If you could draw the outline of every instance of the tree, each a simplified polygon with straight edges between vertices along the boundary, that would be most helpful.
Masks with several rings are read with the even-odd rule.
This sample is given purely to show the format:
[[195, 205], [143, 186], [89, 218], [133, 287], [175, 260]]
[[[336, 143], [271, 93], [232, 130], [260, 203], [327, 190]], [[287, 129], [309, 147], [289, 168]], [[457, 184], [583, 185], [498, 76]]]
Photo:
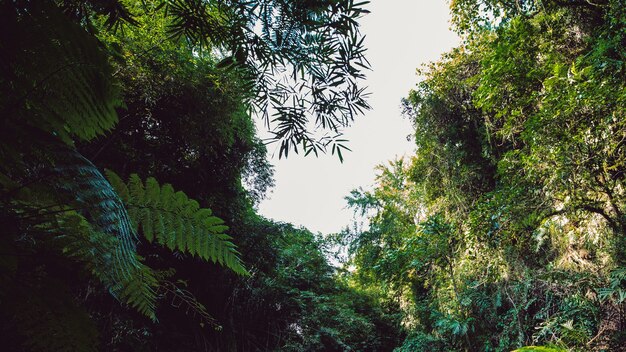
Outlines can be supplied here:
[[[576, 350], [618, 349], [623, 343], [623, 335], [614, 327], [623, 326], [623, 240], [623, 145], [624, 15], [623, 2], [459, 0], [451, 2], [454, 27], [464, 40], [462, 46], [443, 56], [441, 60], [419, 71], [425, 76], [404, 102], [405, 112], [415, 125], [416, 154], [403, 173], [388, 171], [391, 175], [403, 175], [402, 182], [380, 181], [371, 192], [354, 192], [349, 202], [358, 206], [369, 204], [368, 227], [349, 234], [358, 246], [351, 262], [369, 285], [389, 285], [395, 287], [393, 298], [402, 301], [409, 334], [401, 349], [457, 350], [465, 348], [503, 351], [539, 344]], [[401, 214], [418, 214], [419, 219], [429, 219], [421, 227]]]
[[[2, 222], [8, 224], [10, 236], [3, 238], [1, 263], [3, 322], [0, 328], [9, 348], [35, 350], [55, 349], [94, 350], [99, 336], [112, 348], [135, 348], [138, 335], [142, 346], [168, 343], [150, 336], [167, 336], [172, 348], [199, 348], [193, 336], [209, 337], [216, 347], [228, 345], [230, 335], [241, 339], [240, 346], [256, 346], [260, 341], [279, 348], [287, 338], [269, 338], [269, 331], [285, 332], [302, 314], [331, 307], [324, 300], [350, 294], [347, 288], [335, 289], [331, 270], [319, 254], [310, 259], [326, 278], [321, 289], [309, 282], [301, 289], [320, 295], [311, 308], [289, 310], [261, 334], [243, 318], [254, 300], [265, 295], [277, 256], [283, 261], [291, 260], [291, 247], [272, 241], [263, 242], [266, 230], [275, 227], [253, 215], [252, 206], [270, 182], [271, 172], [264, 159], [265, 148], [254, 135], [254, 128], [247, 111], [252, 101], [263, 108], [293, 94], [293, 87], [279, 83], [276, 89], [264, 85], [283, 65], [296, 71], [293, 81], [299, 91], [316, 90], [296, 97], [297, 108], [276, 112], [279, 118], [287, 116], [294, 125], [276, 133], [284, 154], [299, 144], [315, 154], [338, 140], [337, 134], [365, 104], [358, 83], [366, 66], [356, 20], [365, 11], [349, 1], [309, 3], [274, 2], [261, 4], [187, 1], [157, 2], [2, 2], [3, 32], [1, 39], [3, 133], [1, 178]], [[252, 234], [239, 240], [255, 259], [245, 270], [223, 222], [208, 209], [209, 205], [233, 225], [229, 233]], [[379, 313], [363, 314], [346, 302], [341, 305], [341, 319], [354, 319], [367, 328]], [[338, 332], [330, 337], [351, 344], [385, 345], [376, 337], [366, 344], [357, 335], [364, 329]], [[316, 123], [334, 133], [317, 140], [308, 134], [307, 113], [316, 117]], [[281, 241], [296, 241], [317, 250], [315, 242], [274, 229]], [[171, 321], [155, 325], [120, 306], [112, 297], [155, 320], [157, 316]], [[234, 300], [239, 292], [243, 298], [237, 307], [202, 304], [216, 298]], [[306, 324], [330, 329], [337, 321], [321, 322], [325, 316], [320, 313]], [[285, 283], [270, 300], [280, 302], [292, 287]], [[236, 277], [231, 273], [261, 275], [267, 283]], [[248, 173], [257, 187], [245, 191], [241, 180]], [[267, 324], [271, 311], [258, 309], [258, 321]], [[103, 178], [102, 166], [130, 177], [128, 183], [109, 170]], [[172, 309], [194, 317], [172, 319]], [[308, 332], [306, 344], [314, 343], [317, 331]], [[206, 261], [216, 263], [230, 270], [208, 267]], [[218, 335], [223, 323], [229, 328], [228, 334]], [[161, 185], [149, 174], [172, 183]], [[341, 159], [342, 146], [332, 146]], [[264, 33], [254, 32], [260, 20]], [[230, 51], [225, 60], [217, 51]], [[180, 187], [199, 201], [190, 200]], [[300, 79], [301, 74], [309, 78], [308, 84]], [[161, 159], [146, 158], [147, 152]]]
[[123, 29], [138, 23], [133, 13], [166, 17], [165, 30], [174, 38], [185, 41], [190, 50], [200, 52], [223, 51], [224, 57], [217, 66], [237, 71], [246, 82], [251, 110], [259, 113], [274, 135], [273, 140], [280, 143], [280, 156], [287, 156], [290, 151], [304, 150], [305, 154], [325, 152], [328, 148], [341, 159], [346, 146], [341, 131], [369, 106], [366, 101], [365, 87], [359, 86], [369, 65], [365, 57], [364, 37], [359, 33], [357, 20], [368, 11], [363, 8], [367, 1], [357, 2], [350, 0], [318, 0], [298, 2], [280, 0], [272, 1], [209, 1], [193, 0], [145, 2], [136, 6], [117, 0], [87, 2], [68, 0], [62, 2], [64, 9], [79, 22], [89, 23], [94, 15], [102, 16], [106, 25]]

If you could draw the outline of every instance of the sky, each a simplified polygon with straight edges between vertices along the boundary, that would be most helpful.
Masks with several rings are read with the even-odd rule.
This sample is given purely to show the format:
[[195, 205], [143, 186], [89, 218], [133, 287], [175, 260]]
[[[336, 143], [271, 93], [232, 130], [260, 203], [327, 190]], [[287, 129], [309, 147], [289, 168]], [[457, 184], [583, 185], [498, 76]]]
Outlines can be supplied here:
[[[345, 154], [343, 163], [330, 153], [319, 157], [290, 154], [288, 158], [279, 159], [275, 145], [268, 145], [270, 161], [275, 167], [275, 187], [258, 208], [259, 213], [267, 218], [303, 226], [314, 232], [320, 232], [324, 234], [336, 233], [351, 223], [352, 211], [348, 209], [344, 197], [359, 186], [370, 190], [376, 178], [375, 166], [414, 152], [414, 143], [406, 139], [413, 131], [410, 121], [401, 115], [401, 100], [418, 81], [415, 69], [426, 63], [437, 60], [440, 55], [460, 43], [458, 37], [449, 30], [449, 12], [447, 0], [373, 0], [366, 8], [372, 12], [360, 20], [362, 33], [366, 35], [367, 57], [372, 66], [365, 83], [371, 95], [369, 101], [372, 109], [356, 119], [354, 124], [344, 131], [352, 151]], [[265, 129], [260, 120], [257, 127], [260, 131]]]

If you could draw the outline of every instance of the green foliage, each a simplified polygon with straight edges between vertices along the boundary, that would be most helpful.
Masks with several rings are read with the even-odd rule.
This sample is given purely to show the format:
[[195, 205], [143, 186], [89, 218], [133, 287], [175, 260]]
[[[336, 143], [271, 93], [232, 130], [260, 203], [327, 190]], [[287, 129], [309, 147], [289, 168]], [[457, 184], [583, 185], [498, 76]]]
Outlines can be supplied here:
[[626, 166], [621, 156], [624, 143], [624, 2], [459, 0], [450, 2], [455, 29], [462, 35], [463, 44], [419, 71], [424, 78], [403, 102], [406, 115], [414, 121], [416, 153], [402, 172], [387, 167], [388, 177], [380, 177], [372, 191], [354, 191], [348, 200], [367, 220], [367, 227], [345, 232], [347, 242], [352, 244], [351, 264], [361, 285], [383, 287], [388, 298], [404, 302], [404, 320], [409, 335], [401, 349], [509, 351], [527, 345], [546, 345], [576, 351], [620, 349], [623, 344], [623, 274], [626, 200], [623, 185]]
[[[450, 2], [455, 27], [464, 44], [420, 71], [424, 78], [404, 101], [405, 112], [415, 125], [416, 155], [379, 168], [375, 187], [353, 191], [347, 201], [364, 221], [334, 238], [349, 246], [347, 268], [334, 268], [327, 262], [328, 248], [336, 244], [305, 230], [259, 218], [252, 208], [272, 182], [264, 144], [256, 137], [250, 111], [260, 111], [279, 146], [279, 156], [302, 150], [307, 154], [330, 151], [342, 159], [347, 148], [340, 131], [368, 106], [361, 83], [368, 65], [358, 23], [367, 2], [339, 1], [169, 1], [68, 0], [62, 1], [0, 1], [0, 94], [3, 127], [0, 131], [0, 220], [7, 235], [0, 239], [0, 337], [10, 350], [243, 350], [324, 351], [332, 350], [403, 351], [617, 350], [624, 345], [626, 262], [625, 62], [626, 14], [623, 1], [454, 0]], [[106, 167], [131, 177], [127, 183], [111, 171], [105, 180], [98, 167]], [[219, 265], [207, 271], [207, 260]], [[142, 181], [137, 174], [156, 176]]]
[[406, 352], [427, 350], [436, 351], [445, 351], [443, 340], [432, 335], [429, 335], [419, 331], [408, 336], [401, 346], [395, 349], [394, 348], [394, 352]]
[[249, 274], [241, 263], [236, 246], [229, 240], [233, 238], [224, 233], [228, 228], [221, 219], [214, 216], [209, 208], [200, 208], [198, 201], [189, 199], [185, 193], [179, 191], [175, 192], [170, 184], [159, 185], [155, 178], [147, 178], [145, 186], [136, 174], [131, 175], [127, 185], [118, 176], [108, 169], [107, 175], [112, 184], [126, 205], [130, 216], [133, 222], [133, 228], [140, 231], [149, 242], [155, 241], [171, 250], [179, 250], [225, 266], [241, 275]]
[[111, 78], [112, 70], [97, 41], [79, 26], [67, 20], [53, 3], [45, 2], [30, 2], [10, 4], [2, 1], [3, 26], [10, 26], [1, 39], [3, 66], [7, 73], [2, 79], [3, 98], [2, 103], [6, 125], [2, 132], [6, 136], [1, 147], [3, 151], [2, 212], [17, 225], [11, 235], [12, 241], [18, 241], [22, 235], [34, 240], [34, 245], [27, 249], [36, 252], [45, 251], [50, 242], [68, 257], [84, 263], [86, 268], [116, 297], [155, 320], [155, 280], [150, 269], [141, 263], [135, 249], [136, 236], [122, 202], [106, 180], [92, 163], [72, 148], [73, 139], [89, 140], [110, 130], [117, 121], [115, 108], [119, 106], [119, 91]]
[[[2, 1], [0, 45], [2, 68], [0, 108], [3, 112], [0, 152], [0, 219], [8, 234], [0, 240], [0, 332], [3, 348], [11, 350], [237, 350], [347, 350], [390, 351], [402, 338], [397, 304], [381, 304], [372, 292], [359, 290], [327, 263], [323, 240], [306, 231], [260, 219], [251, 208], [271, 184], [271, 169], [249, 113], [252, 106], [263, 111], [281, 146], [279, 155], [298, 150], [316, 154], [327, 149], [342, 158], [346, 147], [340, 131], [368, 106], [361, 83], [368, 65], [357, 19], [365, 13], [364, 4], [351, 1], [286, 2], [282, 1], [63, 1]], [[248, 273], [228, 232], [236, 234], [250, 268]], [[127, 183], [110, 171], [106, 180], [98, 169], [106, 167], [131, 176]], [[142, 181], [134, 172], [173, 182], [161, 185], [153, 178]], [[233, 225], [230, 231], [209, 207]], [[218, 264], [208, 271], [206, 260]]]
[[623, 304], [626, 300], [626, 268], [622, 267], [618, 267], [613, 270], [610, 274], [609, 279], [609, 286], [604, 288], [598, 288], [598, 297], [601, 301], [610, 300], [618, 304]]
[[514, 350], [514, 352], [526, 352], [539, 351], [550, 352], [554, 352], [567, 351], [564, 349], [551, 347], [539, 346], [526, 346], [521, 348]]
[[17, 228], [11, 234], [11, 241], [20, 242], [20, 232], [32, 239], [34, 245], [30, 250], [43, 251], [49, 246], [59, 249], [63, 255], [83, 263], [86, 270], [91, 273], [119, 300], [128, 304], [150, 318], [155, 319], [155, 292], [156, 280], [151, 270], [143, 264], [135, 249], [136, 236], [123, 203], [110, 185], [95, 166], [75, 151], [63, 146], [53, 145], [49, 146], [60, 149], [51, 155], [58, 159], [49, 174], [33, 174], [29, 186], [19, 186], [15, 189], [8, 190], [4, 195], [12, 195], [2, 206], [3, 214], [16, 223]]
[[60, 217], [59, 222], [61, 228], [58, 240], [62, 246], [63, 254], [84, 264], [86, 269], [101, 281], [116, 298], [134, 308], [138, 311], [156, 321], [155, 308], [157, 280], [152, 270], [140, 262], [141, 258], [136, 253], [132, 252], [132, 263], [123, 262], [119, 264], [112, 264], [110, 259], [117, 253], [113, 250], [120, 247], [119, 239], [108, 234], [94, 231], [89, 222], [79, 214], [70, 212]]
[[372, 294], [356, 289], [333, 273], [333, 269], [328, 263], [322, 250], [324, 240], [303, 229], [287, 228], [276, 245], [280, 248], [277, 266], [272, 276], [267, 278], [269, 287], [277, 294], [282, 291], [280, 309], [292, 310], [292, 319], [283, 332], [285, 337], [280, 346], [279, 351], [323, 351], [334, 350], [379, 351], [391, 350], [399, 341], [397, 335], [399, 322], [394, 314], [394, 307], [383, 307]]
[[80, 26], [67, 20], [56, 6], [47, 1], [18, 3], [28, 7], [26, 13], [10, 1], [2, 1], [2, 35], [0, 39], [0, 49], [4, 73], [0, 79], [2, 94], [0, 104], [3, 108], [3, 116], [10, 130], [25, 125], [52, 133], [70, 145], [73, 138], [88, 140], [106, 133], [117, 123], [118, 119], [115, 108], [120, 106], [119, 89], [111, 78], [113, 72], [95, 38], [86, 33]]
[[[3, 69], [8, 73], [2, 77], [3, 99], [1, 103], [6, 117], [4, 130], [2, 174], [2, 213], [8, 222], [15, 224], [10, 242], [20, 243], [25, 235], [33, 245], [18, 246], [18, 250], [40, 253], [52, 249], [66, 258], [83, 263], [86, 270], [103, 284], [114, 297], [154, 320], [159, 282], [153, 269], [143, 264], [135, 249], [137, 236], [122, 200], [94, 165], [73, 148], [73, 139], [87, 141], [104, 134], [118, 121], [115, 108], [119, 106], [119, 88], [112, 76], [113, 71], [97, 40], [80, 26], [69, 21], [52, 2], [2, 2], [3, 26], [11, 26], [1, 38]], [[210, 245], [200, 241], [191, 230], [174, 232], [187, 236], [188, 241], [179, 240], [179, 248], [230, 266], [241, 273], [246, 273], [238, 260], [232, 243], [227, 240], [221, 221], [198, 209], [199, 214], [190, 214], [196, 217], [194, 225], [213, 234]], [[172, 197], [188, 208], [194, 203], [172, 191]], [[153, 211], [170, 211], [175, 217], [174, 208], [160, 208]], [[13, 30], [17, 35], [7, 35]]]
[[[196, 0], [158, 1], [127, 1], [107, 0], [108, 6], [103, 6], [97, 1], [78, 2], [67, 0], [63, 2], [70, 13], [79, 15], [78, 21], [90, 23], [95, 16], [106, 29], [115, 26], [132, 30], [132, 25], [143, 26], [146, 19], [160, 18], [157, 28], [158, 36], [168, 35], [167, 40], [184, 44], [188, 52], [194, 52], [201, 56], [210, 56], [219, 51], [224, 54], [216, 63], [217, 69], [235, 72], [243, 81], [247, 95], [245, 101], [253, 111], [260, 114], [273, 135], [272, 140], [280, 143], [279, 156], [287, 156], [291, 152], [317, 155], [329, 151], [342, 161], [344, 152], [349, 150], [341, 130], [353, 122], [355, 118], [369, 108], [366, 90], [361, 84], [370, 65], [365, 56], [364, 37], [360, 32], [358, 20], [368, 12], [364, 7], [369, 1], [355, 2], [350, 0], [291, 2], [279, 0], [265, 1], [200, 1]], [[113, 52], [117, 58], [124, 59], [115, 45]], [[155, 41], [154, 47], [161, 47], [161, 43]]]
[[138, 262], [135, 256], [135, 242], [137, 238], [136, 233], [131, 226], [131, 221], [121, 199], [111, 185], [93, 164], [77, 152], [70, 150], [59, 154], [54, 168], [55, 176], [52, 186], [57, 192], [67, 194], [77, 208], [86, 218], [93, 230], [86, 228], [87, 224], [78, 220], [70, 221], [70, 225], [82, 227], [80, 231], [87, 234], [94, 232], [99, 232], [118, 239], [112, 258], [115, 261], [111, 264], [115, 267], [115, 272], [122, 278], [129, 272], [138, 267]]

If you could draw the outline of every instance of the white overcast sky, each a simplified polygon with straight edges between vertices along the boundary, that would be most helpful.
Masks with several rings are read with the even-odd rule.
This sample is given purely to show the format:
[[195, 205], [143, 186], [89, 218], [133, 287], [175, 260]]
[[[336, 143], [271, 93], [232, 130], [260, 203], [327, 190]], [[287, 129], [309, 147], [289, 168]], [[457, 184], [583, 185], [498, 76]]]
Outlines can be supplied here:
[[[286, 159], [279, 159], [275, 145], [268, 146], [270, 160], [275, 167], [275, 188], [259, 206], [259, 213], [268, 218], [304, 226], [312, 231], [327, 234], [337, 232], [351, 223], [352, 211], [346, 208], [345, 198], [351, 190], [362, 186], [368, 189], [375, 181], [375, 166], [414, 151], [414, 143], [405, 138], [413, 132], [410, 122], [402, 117], [400, 111], [401, 100], [418, 81], [415, 71], [421, 64], [438, 59], [440, 55], [458, 44], [459, 40], [449, 29], [449, 8], [446, 0], [374, 0], [366, 7], [372, 12], [361, 19], [361, 30], [366, 35], [367, 57], [372, 65], [366, 83], [372, 94], [369, 101], [372, 109], [355, 121], [354, 125], [345, 131], [352, 152], [346, 153], [344, 163], [340, 163], [337, 157], [329, 154], [318, 158], [292, 154]], [[260, 122], [258, 128], [262, 136], [264, 128]]]

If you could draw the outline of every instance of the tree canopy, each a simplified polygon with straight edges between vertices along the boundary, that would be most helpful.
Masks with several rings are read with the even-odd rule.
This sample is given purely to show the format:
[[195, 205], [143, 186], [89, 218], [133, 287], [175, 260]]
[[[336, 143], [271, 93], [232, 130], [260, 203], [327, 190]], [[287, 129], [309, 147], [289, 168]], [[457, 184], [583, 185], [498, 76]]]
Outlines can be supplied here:
[[[409, 335], [398, 351], [429, 350], [480, 350], [491, 351], [530, 350], [622, 350], [623, 344], [625, 283], [624, 278], [624, 155], [624, 36], [624, 3], [620, 1], [451, 1], [453, 24], [464, 42], [437, 61], [419, 69], [424, 77], [403, 101], [404, 113], [415, 125], [416, 154], [381, 167], [374, 189], [355, 191], [347, 200], [359, 216], [366, 216], [367, 228], [345, 231], [345, 241], [350, 244], [356, 279], [364, 286], [381, 285], [389, 300], [404, 302], [404, 319]], [[539, 344], [546, 347], [520, 347]]]

